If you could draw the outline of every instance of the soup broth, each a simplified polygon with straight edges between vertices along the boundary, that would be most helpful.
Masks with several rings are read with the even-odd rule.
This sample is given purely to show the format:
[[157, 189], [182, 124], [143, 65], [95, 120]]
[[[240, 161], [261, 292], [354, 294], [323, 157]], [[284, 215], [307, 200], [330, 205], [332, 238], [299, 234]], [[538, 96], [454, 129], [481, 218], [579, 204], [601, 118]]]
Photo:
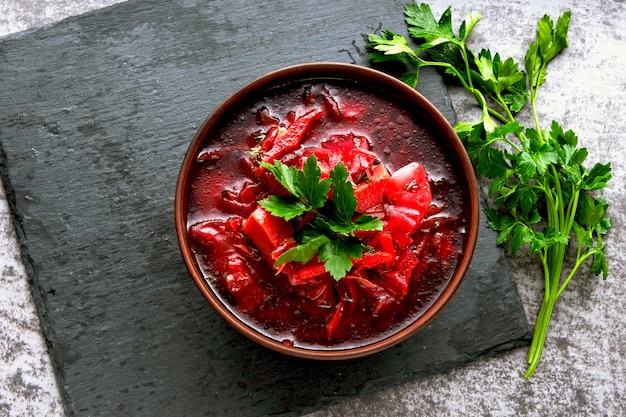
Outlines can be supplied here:
[[[205, 138], [192, 169], [187, 214], [188, 228], [198, 264], [208, 282], [241, 320], [261, 333], [288, 346], [321, 349], [349, 348], [381, 340], [412, 322], [424, 312], [443, 291], [454, 273], [465, 239], [467, 197], [460, 186], [460, 168], [447, 156], [445, 145], [438, 141], [436, 132], [422, 116], [408, 112], [379, 91], [366, 92], [349, 82], [329, 79], [273, 88], [256, 101], [243, 105], [238, 115], [224, 124], [217, 135]], [[263, 211], [258, 202], [270, 195], [281, 195], [285, 192], [260, 165], [261, 160], [270, 163], [277, 161], [299, 168], [310, 154], [315, 155], [322, 172], [327, 174], [339, 161], [349, 168], [360, 212], [379, 217], [384, 226], [382, 231], [358, 236], [372, 249], [354, 262], [354, 269], [341, 279], [334, 279], [318, 260], [281, 268], [273, 264], [273, 256], [298, 239], [297, 232], [309, 219], [300, 217], [286, 222]]]

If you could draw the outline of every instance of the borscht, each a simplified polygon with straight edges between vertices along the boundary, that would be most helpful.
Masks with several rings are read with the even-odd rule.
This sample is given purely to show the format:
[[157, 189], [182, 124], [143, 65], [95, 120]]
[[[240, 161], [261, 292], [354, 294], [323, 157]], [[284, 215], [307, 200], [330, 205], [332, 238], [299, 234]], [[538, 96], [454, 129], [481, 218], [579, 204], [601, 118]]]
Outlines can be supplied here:
[[437, 300], [452, 278], [466, 242], [470, 214], [462, 169], [418, 112], [408, 111], [374, 88], [369, 92], [351, 81], [331, 78], [292, 82], [270, 88], [263, 96], [241, 104], [238, 114], [221, 124], [218, 133], [204, 139], [188, 173], [187, 229], [194, 255], [207, 283], [237, 317], [258, 332], [286, 346], [320, 350], [356, 347], [380, 341], [411, 324]]

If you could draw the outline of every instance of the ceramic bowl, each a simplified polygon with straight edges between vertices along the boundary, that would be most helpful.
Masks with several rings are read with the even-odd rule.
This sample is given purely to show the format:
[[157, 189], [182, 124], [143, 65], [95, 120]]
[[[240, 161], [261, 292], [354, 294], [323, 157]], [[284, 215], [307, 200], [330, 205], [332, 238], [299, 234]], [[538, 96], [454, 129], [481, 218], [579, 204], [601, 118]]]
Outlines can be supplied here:
[[[377, 70], [350, 64], [321, 62], [292, 66], [274, 71], [254, 80], [227, 98], [204, 121], [194, 137], [182, 162], [175, 195], [175, 222], [180, 250], [189, 274], [202, 295], [221, 317], [235, 329], [252, 340], [275, 351], [302, 358], [326, 360], [349, 359], [374, 354], [402, 342], [422, 329], [436, 317], [451, 300], [466, 275], [473, 255], [478, 233], [479, 205], [478, 188], [473, 169], [464, 147], [449, 122], [430, 102], [415, 90], [393, 77]], [[359, 120], [359, 108], [368, 106], [367, 100], [355, 101], [357, 105], [348, 110], [342, 109], [347, 131], [370, 137], [377, 144], [372, 149], [391, 161], [388, 165], [397, 170], [403, 157], [408, 164], [414, 158], [427, 169], [433, 200], [418, 236], [409, 246], [415, 252], [422, 242], [432, 250], [427, 257], [420, 252], [418, 265], [426, 275], [409, 284], [409, 294], [401, 299], [413, 311], [397, 323], [386, 322], [380, 326], [381, 319], [375, 310], [385, 303], [386, 295], [373, 295], [376, 307], [365, 307], [379, 322], [362, 326], [357, 319], [345, 328], [378, 327], [378, 334], [371, 336], [333, 342], [333, 331], [327, 329], [328, 341], [302, 343], [290, 337], [288, 328], [273, 329], [277, 324], [264, 324], [259, 316], [251, 319], [241, 311], [265, 308], [263, 302], [272, 296], [264, 292], [262, 300], [239, 298], [235, 300], [218, 287], [217, 282], [239, 279], [231, 273], [237, 269], [244, 240], [223, 241], [204, 251], [190, 235], [192, 224], [218, 218], [223, 227], [236, 229], [248, 222], [249, 206], [245, 215], [235, 215], [231, 226], [227, 226], [222, 213], [216, 213], [216, 201], [228, 194], [228, 183], [256, 168], [238, 166], [255, 159], [241, 150], [247, 147], [257, 149], [253, 141], [266, 137], [265, 126], [275, 124], [283, 117], [287, 124], [306, 111], [307, 100], [320, 102], [327, 110], [348, 102], [362, 92], [367, 97], [376, 97], [383, 102], [378, 111], [382, 116], [370, 115], [368, 120]], [[335, 310], [322, 320], [328, 324], [340, 309], [339, 323], [349, 309], [355, 310], [354, 294], [372, 290], [344, 281], [331, 280], [334, 289], [326, 291], [326, 304], [316, 299], [316, 306]], [[449, 213], [455, 215], [454, 238], [450, 238], [446, 250], [437, 227], [445, 222]], [[270, 267], [248, 267], [246, 273], [259, 276], [261, 287], [278, 276]], [[305, 320], [302, 307], [290, 312], [276, 305], [270, 314], [283, 314], [287, 320]], [[392, 120], [385, 119], [387, 106], [402, 112]], [[254, 248], [247, 248], [255, 262], [264, 262]], [[294, 96], [300, 91], [305, 104], [293, 105]], [[265, 287], [254, 292], [247, 287], [236, 295], [268, 291]], [[408, 118], [413, 124], [410, 130], [401, 130]], [[437, 255], [443, 253], [453, 262], [437, 260]], [[323, 126], [315, 135], [331, 135]], [[334, 94], [344, 94], [350, 98], [333, 99]], [[427, 293], [423, 300], [410, 292]], [[234, 269], [223, 269], [225, 264], [238, 264]], [[444, 177], [449, 170], [454, 178], [448, 181]], [[414, 268], [406, 280], [414, 279]], [[316, 284], [308, 283], [307, 292]]]

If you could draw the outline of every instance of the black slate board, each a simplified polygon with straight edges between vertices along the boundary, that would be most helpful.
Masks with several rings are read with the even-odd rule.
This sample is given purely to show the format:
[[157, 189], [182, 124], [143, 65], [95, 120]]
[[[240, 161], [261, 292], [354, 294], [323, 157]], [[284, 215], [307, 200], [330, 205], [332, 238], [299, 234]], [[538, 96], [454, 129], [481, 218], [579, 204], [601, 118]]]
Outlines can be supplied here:
[[[186, 273], [177, 248], [173, 220], [173, 194], [180, 161], [198, 125], [220, 101], [255, 77], [282, 66], [309, 61], [336, 61], [366, 64], [363, 35], [383, 27], [403, 33], [402, 1], [329, 0], [306, 2], [275, 1], [264, 3], [243, 1], [142, 0], [124, 3], [0, 41], [0, 170], [13, 213], [23, 255], [67, 407], [71, 415], [146, 416], [164, 415], [219, 416], [299, 415], [356, 396], [460, 366], [475, 359], [528, 343], [529, 328], [502, 252], [494, 247], [494, 234], [484, 226], [471, 272], [449, 307], [429, 327], [400, 346], [368, 358], [339, 363], [296, 360], [258, 347], [225, 325], [202, 298]], [[439, 76], [431, 72], [422, 78], [422, 91], [452, 120], [454, 115]]]

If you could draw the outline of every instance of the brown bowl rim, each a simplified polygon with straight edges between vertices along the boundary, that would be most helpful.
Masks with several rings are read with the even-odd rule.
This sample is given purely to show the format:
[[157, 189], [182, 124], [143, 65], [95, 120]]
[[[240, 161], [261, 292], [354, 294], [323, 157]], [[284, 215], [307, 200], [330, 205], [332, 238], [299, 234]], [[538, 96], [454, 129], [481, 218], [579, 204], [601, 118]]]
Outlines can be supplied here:
[[[271, 71], [255, 79], [228, 97], [212, 112], [207, 116], [195, 134], [182, 162], [176, 185], [174, 209], [176, 232], [180, 251], [187, 269], [199, 291], [218, 314], [230, 325], [240, 333], [259, 344], [280, 353], [301, 358], [323, 360], [338, 360], [351, 359], [371, 355], [387, 349], [407, 339], [429, 324], [448, 304], [462, 283], [469, 269], [478, 238], [480, 205], [478, 185], [470, 159], [461, 141], [452, 126], [439, 110], [419, 92], [396, 78], [381, 71], [360, 65], [335, 62], [313, 62], [288, 66]], [[293, 81], [316, 78], [334, 78], [355, 81], [361, 83], [366, 81], [389, 87], [402, 96], [403, 100], [417, 103], [420, 110], [425, 112], [429, 119], [430, 128], [437, 130], [440, 135], [450, 142], [448, 146], [454, 149], [466, 180], [468, 200], [468, 209], [470, 213], [464, 252], [450, 281], [433, 304], [416, 320], [398, 332], [370, 344], [351, 348], [331, 349], [315, 349], [287, 346], [260, 333], [242, 321], [216, 296], [200, 270], [188, 240], [186, 209], [187, 205], [188, 171], [201, 143], [212, 126], [220, 121], [244, 97], [259, 90]]]

